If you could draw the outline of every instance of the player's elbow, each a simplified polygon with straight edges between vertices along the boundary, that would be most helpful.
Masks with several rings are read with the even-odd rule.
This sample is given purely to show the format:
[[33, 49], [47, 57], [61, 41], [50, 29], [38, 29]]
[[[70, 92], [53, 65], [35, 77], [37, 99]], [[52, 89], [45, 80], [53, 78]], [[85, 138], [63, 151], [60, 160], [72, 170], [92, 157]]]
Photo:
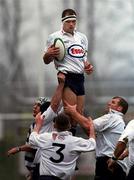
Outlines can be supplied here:
[[44, 54], [43, 58], [43, 62], [46, 64], [49, 64], [49, 62], [45, 56]]
[[83, 127], [88, 131], [90, 131], [90, 123], [87, 122], [89, 121], [84, 121], [83, 123]]

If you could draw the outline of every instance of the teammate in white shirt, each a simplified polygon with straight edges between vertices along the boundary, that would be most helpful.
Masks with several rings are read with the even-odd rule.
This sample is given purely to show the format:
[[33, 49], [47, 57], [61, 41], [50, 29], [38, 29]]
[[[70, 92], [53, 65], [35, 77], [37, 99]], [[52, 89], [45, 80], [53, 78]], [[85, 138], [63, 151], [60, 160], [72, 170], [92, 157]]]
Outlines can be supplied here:
[[[96, 133], [96, 165], [95, 176], [95, 180], [111, 180], [116, 179], [125, 180], [126, 176], [127, 168], [127, 162], [125, 159], [122, 161], [118, 161], [116, 162], [116, 166], [113, 172], [111, 172], [108, 168], [107, 162], [112, 156], [117, 142], [119, 138], [125, 127], [125, 122], [124, 124], [123, 116], [127, 111], [128, 107], [128, 103], [123, 98], [116, 96], [118, 97], [114, 97], [108, 102], [107, 107], [108, 114], [106, 114], [94, 120], [93, 121]], [[76, 111], [75, 106], [71, 106], [67, 104], [66, 103], [65, 112], [72, 116], [72, 118], [79, 122], [80, 123], [82, 123], [82, 118], [79, 120], [78, 112]], [[90, 125], [86, 122], [84, 126], [86, 128]], [[83, 124], [84, 122], [84, 116], [83, 118]]]
[[[93, 70], [93, 66], [89, 63], [87, 59], [88, 43], [87, 37], [82, 33], [76, 31], [76, 27], [77, 15], [75, 11], [71, 9], [65, 9], [62, 13], [62, 29], [59, 31], [55, 32], [48, 37], [47, 43], [45, 51], [43, 58], [45, 64], [49, 64], [50, 62], [54, 61], [57, 71], [60, 72], [64, 73], [66, 76], [65, 87], [63, 93], [63, 100], [69, 101], [68, 102], [73, 105], [77, 103], [77, 110], [81, 113], [83, 113], [84, 105], [84, 97], [85, 93], [84, 84], [84, 72], [88, 73], [86, 74], [91, 74]], [[58, 61], [54, 58], [59, 54], [59, 48], [54, 47], [54, 42], [55, 38], [61, 38], [63, 41], [65, 45], [66, 52], [65, 57], [62, 61]], [[72, 120], [72, 125], [76, 126], [76, 122]]]
[[36, 127], [30, 136], [30, 145], [34, 148], [40, 148], [41, 152], [40, 165], [40, 176], [39, 180], [54, 180], [58, 179], [65, 180], [70, 178], [73, 174], [75, 170], [76, 165], [76, 161], [82, 152], [87, 152], [92, 151], [94, 150], [96, 145], [95, 140], [95, 136], [93, 124], [91, 121], [89, 129], [90, 132], [89, 139], [84, 139], [79, 137], [75, 137], [68, 131], [70, 128], [70, 118], [67, 114], [62, 113], [55, 117], [54, 120], [54, 126], [55, 130], [51, 133], [40, 133], [40, 129], [41, 129], [43, 123], [42, 118], [38, 118], [36, 121]]
[[116, 146], [116, 148], [114, 152], [113, 158], [109, 161], [109, 168], [113, 168], [115, 163], [118, 159], [123, 152], [124, 154], [124, 149], [125, 151], [128, 145], [128, 149], [129, 165], [129, 169], [130, 167], [126, 180], [134, 180], [134, 120], [131, 120], [127, 125], [125, 129], [120, 137]]

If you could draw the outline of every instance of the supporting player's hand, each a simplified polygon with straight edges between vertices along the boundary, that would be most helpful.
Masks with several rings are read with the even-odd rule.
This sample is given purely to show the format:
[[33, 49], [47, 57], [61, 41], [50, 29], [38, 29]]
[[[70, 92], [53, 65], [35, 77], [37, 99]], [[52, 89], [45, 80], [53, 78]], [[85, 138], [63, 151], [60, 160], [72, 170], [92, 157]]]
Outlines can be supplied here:
[[75, 104], [76, 105], [71, 105], [66, 101], [64, 101], [64, 110], [66, 114], [67, 112], [67, 114], [71, 115], [77, 111], [77, 108], [76, 110], [77, 105]]
[[65, 75], [61, 72], [60, 71], [57, 75], [58, 81], [60, 83], [64, 83], [65, 81]]
[[41, 115], [41, 112], [37, 114], [35, 118], [36, 125], [34, 129], [34, 132], [35, 130], [38, 134], [43, 124], [43, 119]]
[[112, 172], [113, 172], [116, 164], [116, 160], [115, 162], [112, 158], [109, 158], [107, 162], [108, 166], [108, 169]]
[[32, 172], [30, 170], [27, 175], [26, 173], [26, 180], [32, 180], [33, 179], [32, 176]]
[[84, 63], [84, 70], [88, 76], [89, 75], [93, 72], [93, 66], [87, 61], [85, 62]]

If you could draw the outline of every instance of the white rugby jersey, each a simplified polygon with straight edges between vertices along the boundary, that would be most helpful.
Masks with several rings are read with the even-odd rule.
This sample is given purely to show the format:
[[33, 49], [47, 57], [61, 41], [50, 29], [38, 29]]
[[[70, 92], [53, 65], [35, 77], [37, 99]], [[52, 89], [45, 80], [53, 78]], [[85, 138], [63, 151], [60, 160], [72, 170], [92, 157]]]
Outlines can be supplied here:
[[[94, 120], [93, 121], [96, 133], [97, 133], [96, 140], [96, 156], [99, 157], [105, 156], [112, 157], [113, 155], [113, 153], [119, 138], [123, 131], [124, 131], [125, 125], [123, 118], [123, 114], [120, 112], [113, 110], [112, 109], [109, 113], [102, 116]], [[125, 172], [127, 171], [127, 167], [126, 160], [122, 160], [124, 161], [118, 161], [118, 164], [120, 164]]]
[[128, 140], [129, 147], [128, 145], [129, 151], [129, 157], [128, 155], [129, 159], [129, 166], [132, 167], [130, 166], [134, 165], [134, 120], [131, 120], [127, 125], [121, 136], [120, 135], [119, 141], [124, 141], [125, 138], [127, 138]]
[[50, 47], [54, 42], [55, 38], [61, 38], [63, 41], [65, 45], [66, 52], [65, 57], [63, 61], [58, 61], [54, 60], [55, 66], [57, 70], [66, 73], [66, 72], [75, 73], [80, 73], [80, 74], [84, 73], [84, 61], [88, 60], [87, 59], [88, 42], [87, 37], [83, 34], [79, 32], [75, 31], [74, 30], [74, 35], [72, 35], [61, 30], [62, 31], [58, 31], [48, 36], [47, 44], [45, 49], [47, 52], [48, 47]]
[[59, 132], [54, 131], [50, 133], [46, 133], [38, 134], [36, 132], [32, 132], [31, 136], [30, 137], [30, 144], [34, 147], [39, 147], [41, 150], [40, 169], [40, 175], [53, 175], [65, 180], [73, 174], [75, 170], [76, 165], [76, 161], [81, 153], [82, 152], [88, 152], [94, 150], [96, 145], [95, 140], [92, 138], [88, 139], [84, 139], [79, 137], [75, 137], [71, 135], [71, 133], [67, 131]]

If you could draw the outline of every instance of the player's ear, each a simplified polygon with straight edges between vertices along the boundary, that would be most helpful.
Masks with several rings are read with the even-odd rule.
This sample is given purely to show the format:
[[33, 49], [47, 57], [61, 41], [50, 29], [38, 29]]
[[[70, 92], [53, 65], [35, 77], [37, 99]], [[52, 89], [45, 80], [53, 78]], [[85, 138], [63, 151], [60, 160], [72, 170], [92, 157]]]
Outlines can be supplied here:
[[117, 110], [120, 112], [122, 112], [123, 108], [122, 106], [118, 106]]

